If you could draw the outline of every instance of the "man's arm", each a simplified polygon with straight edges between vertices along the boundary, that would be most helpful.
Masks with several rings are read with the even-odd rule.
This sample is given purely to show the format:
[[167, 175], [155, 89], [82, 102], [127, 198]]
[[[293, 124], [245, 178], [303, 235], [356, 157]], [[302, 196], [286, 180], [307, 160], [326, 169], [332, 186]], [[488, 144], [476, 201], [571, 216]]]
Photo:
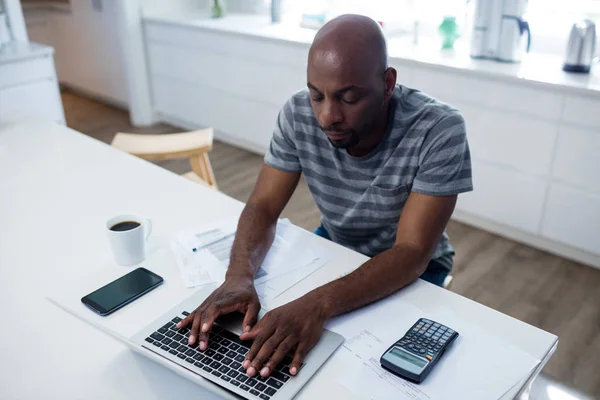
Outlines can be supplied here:
[[266, 165], [262, 167], [254, 189], [240, 217], [230, 259], [230, 263], [226, 275], [225, 282], [218, 288], [193, 312], [178, 324], [179, 328], [192, 324], [188, 341], [191, 346], [198, 340], [200, 349], [205, 350], [208, 345], [208, 335], [217, 316], [237, 311], [245, 314], [243, 325], [245, 331], [249, 331], [256, 321], [260, 305], [254, 285], [254, 276], [264, 259], [274, 239], [277, 219], [294, 192], [300, 177], [300, 173], [285, 172]]
[[287, 353], [295, 348], [295, 355], [290, 368], [291, 373], [295, 374], [309, 350], [316, 344], [322, 332], [324, 323], [329, 318], [358, 308], [387, 296], [416, 280], [424, 271], [453, 211], [457, 196], [435, 197], [412, 192], [407, 201], [401, 215], [395, 245], [390, 249], [371, 259], [350, 274], [316, 289], [297, 300], [270, 312], [250, 331], [241, 336], [242, 340], [255, 339], [243, 365], [251, 376], [259, 372], [264, 376], [268, 375]]
[[274, 239], [277, 220], [296, 188], [301, 174], [282, 171], [264, 164], [261, 169], [254, 189], [239, 219], [235, 240], [232, 248], [230, 265], [227, 272], [226, 277], [245, 276], [253, 279], [271, 246]]
[[328, 318], [350, 311], [388, 296], [416, 280], [425, 270], [429, 261], [454, 209], [457, 196], [434, 197], [417, 193], [411, 193], [400, 218], [395, 244], [392, 248], [374, 257], [350, 274], [328, 284], [316, 289], [308, 295], [318, 298], [323, 307], [324, 314]]

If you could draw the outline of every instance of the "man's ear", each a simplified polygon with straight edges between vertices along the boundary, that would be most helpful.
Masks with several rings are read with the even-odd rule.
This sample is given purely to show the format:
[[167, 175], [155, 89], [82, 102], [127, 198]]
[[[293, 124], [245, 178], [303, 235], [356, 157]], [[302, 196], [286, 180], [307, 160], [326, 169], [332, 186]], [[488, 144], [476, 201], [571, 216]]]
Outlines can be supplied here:
[[395, 87], [397, 76], [397, 71], [392, 67], [388, 67], [384, 72], [385, 97], [385, 100], [388, 100], [392, 95]]

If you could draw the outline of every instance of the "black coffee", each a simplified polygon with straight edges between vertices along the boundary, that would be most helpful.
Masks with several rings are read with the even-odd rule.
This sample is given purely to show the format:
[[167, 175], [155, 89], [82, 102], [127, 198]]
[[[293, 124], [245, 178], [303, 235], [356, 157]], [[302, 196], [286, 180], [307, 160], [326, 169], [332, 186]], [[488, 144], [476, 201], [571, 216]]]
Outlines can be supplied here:
[[139, 222], [133, 221], [125, 221], [116, 224], [109, 229], [112, 231], [127, 231], [136, 228], [141, 225]]

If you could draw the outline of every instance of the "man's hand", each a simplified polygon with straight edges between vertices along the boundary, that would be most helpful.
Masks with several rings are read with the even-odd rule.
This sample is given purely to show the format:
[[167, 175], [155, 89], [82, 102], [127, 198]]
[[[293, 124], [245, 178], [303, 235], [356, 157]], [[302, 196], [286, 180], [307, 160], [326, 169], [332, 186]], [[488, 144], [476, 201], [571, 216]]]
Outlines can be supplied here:
[[268, 376], [273, 370], [290, 351], [295, 350], [289, 373], [296, 375], [305, 356], [312, 349], [319, 339], [323, 331], [324, 324], [327, 318], [324, 314], [319, 301], [313, 296], [308, 295], [268, 312], [249, 332], [245, 332], [239, 337], [243, 340], [255, 340], [243, 363], [248, 375], [253, 376], [258, 372], [263, 376]]
[[260, 304], [257, 293], [254, 286], [252, 277], [242, 276], [236, 276], [232, 277], [228, 277], [225, 282], [210, 295], [197, 309], [176, 325], [179, 329], [192, 323], [189, 338], [189, 344], [193, 345], [198, 338], [200, 350], [205, 350], [208, 345], [208, 336], [213, 323], [218, 316], [236, 311], [246, 314], [243, 321], [244, 332], [250, 331], [256, 321], [258, 313], [260, 309]]

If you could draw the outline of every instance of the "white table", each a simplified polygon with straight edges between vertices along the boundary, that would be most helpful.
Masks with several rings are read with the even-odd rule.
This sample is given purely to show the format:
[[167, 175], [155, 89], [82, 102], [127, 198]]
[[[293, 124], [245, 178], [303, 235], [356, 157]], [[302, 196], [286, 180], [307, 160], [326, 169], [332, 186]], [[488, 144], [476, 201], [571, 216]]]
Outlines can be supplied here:
[[[0, 398], [21, 399], [43, 398], [59, 399], [136, 399], [215, 398], [212, 394], [162, 367], [133, 353], [120, 343], [63, 311], [44, 298], [49, 289], [73, 288], [72, 277], [88, 273], [117, 277], [131, 270], [113, 264], [103, 229], [105, 220], [118, 213], [133, 212], [152, 217], [154, 228], [148, 258], [144, 265], [164, 276], [165, 285], [113, 315], [121, 318], [124, 331], [137, 330], [138, 326], [170, 308], [193, 291], [184, 288], [175, 265], [165, 247], [169, 235], [177, 230], [241, 212], [243, 204], [134, 157], [117, 151], [86, 136], [56, 124], [33, 120], [21, 122], [0, 122], [0, 315], [2, 319], [0, 370]], [[541, 365], [503, 398], [512, 398], [525, 390], [551, 356], [557, 344], [555, 336], [425, 282], [418, 281], [403, 292], [403, 300], [424, 310], [432, 310], [442, 305], [479, 322], [481, 328], [502, 336], [511, 344], [541, 360]], [[340, 256], [283, 296], [282, 303], [359, 266], [366, 258], [349, 250], [338, 248]], [[341, 368], [334, 355], [302, 391], [299, 398], [351, 397], [332, 377]], [[150, 305], [161, 308], [153, 315], [144, 314]], [[322, 245], [339, 247], [331, 242], [323, 241]]]

